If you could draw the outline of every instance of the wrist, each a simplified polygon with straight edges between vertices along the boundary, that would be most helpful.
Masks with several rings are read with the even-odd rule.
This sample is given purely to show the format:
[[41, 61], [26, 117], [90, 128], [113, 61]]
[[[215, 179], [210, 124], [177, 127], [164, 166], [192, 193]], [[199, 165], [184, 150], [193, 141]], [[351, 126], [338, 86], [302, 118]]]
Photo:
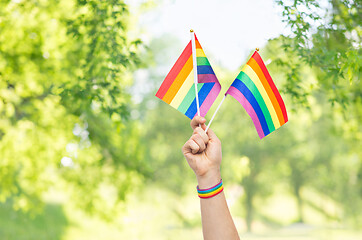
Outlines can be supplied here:
[[215, 170], [210, 171], [205, 174], [201, 176], [196, 176], [197, 178], [199, 188], [203, 189], [208, 188], [217, 184], [220, 182], [221, 178], [220, 170], [219, 169], [215, 169]]

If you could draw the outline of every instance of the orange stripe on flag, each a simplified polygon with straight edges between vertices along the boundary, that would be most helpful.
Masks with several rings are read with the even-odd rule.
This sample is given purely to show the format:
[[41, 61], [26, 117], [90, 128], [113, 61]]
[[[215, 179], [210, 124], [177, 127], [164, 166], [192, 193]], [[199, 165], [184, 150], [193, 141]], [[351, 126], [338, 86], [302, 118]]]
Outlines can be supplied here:
[[197, 48], [203, 49], [202, 48], [198, 40], [196, 39], [195, 43], [196, 47]]

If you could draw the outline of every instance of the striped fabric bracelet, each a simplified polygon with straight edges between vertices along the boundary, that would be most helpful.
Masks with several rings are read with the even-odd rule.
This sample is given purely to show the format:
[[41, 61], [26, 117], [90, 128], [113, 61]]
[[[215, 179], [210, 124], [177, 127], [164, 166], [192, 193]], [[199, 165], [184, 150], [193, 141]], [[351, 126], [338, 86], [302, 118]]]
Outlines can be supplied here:
[[198, 185], [197, 187], [198, 195], [199, 197], [204, 199], [213, 197], [217, 195], [223, 191], [223, 185], [222, 178], [219, 183], [216, 185], [210, 188], [206, 189], [200, 189]]

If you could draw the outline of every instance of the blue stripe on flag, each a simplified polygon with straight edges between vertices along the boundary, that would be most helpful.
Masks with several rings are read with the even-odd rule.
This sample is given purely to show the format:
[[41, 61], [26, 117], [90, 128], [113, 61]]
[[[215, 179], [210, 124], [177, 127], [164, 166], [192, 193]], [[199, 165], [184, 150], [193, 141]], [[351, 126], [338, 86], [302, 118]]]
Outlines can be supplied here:
[[238, 79], [235, 79], [231, 86], [232, 86], [239, 90], [249, 102], [253, 108], [258, 117], [264, 133], [266, 137], [270, 132], [267, 125], [265, 117], [257, 101], [252, 93], [243, 82]]
[[[204, 83], [203, 87], [200, 89], [198, 94], [199, 100], [199, 107], [200, 107], [210, 92], [213, 87], [215, 83]], [[196, 98], [195, 98], [186, 112], [185, 115], [191, 119], [194, 117], [197, 112], [196, 102]]]
[[207, 65], [200, 65], [202, 66], [197, 66], [197, 73], [200, 74], [215, 74], [211, 66]]

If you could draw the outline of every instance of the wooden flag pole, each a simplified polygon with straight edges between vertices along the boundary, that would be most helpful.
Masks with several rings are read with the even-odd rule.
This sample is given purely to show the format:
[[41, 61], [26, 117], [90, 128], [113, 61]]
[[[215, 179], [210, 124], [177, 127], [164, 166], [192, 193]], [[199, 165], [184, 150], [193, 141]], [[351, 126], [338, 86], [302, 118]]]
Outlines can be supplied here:
[[198, 95], [198, 91], [197, 87], [198, 81], [197, 64], [196, 50], [195, 37], [194, 31], [191, 29], [190, 31], [192, 44], [192, 48], [193, 64], [194, 77], [195, 93], [196, 97], [197, 113], [199, 117], [200, 115], [199, 100]]
[[219, 110], [226, 97], [226, 96], [225, 94], [222, 100], [215, 111], [207, 127], [205, 131], [207, 133], [208, 130], [215, 116]]

